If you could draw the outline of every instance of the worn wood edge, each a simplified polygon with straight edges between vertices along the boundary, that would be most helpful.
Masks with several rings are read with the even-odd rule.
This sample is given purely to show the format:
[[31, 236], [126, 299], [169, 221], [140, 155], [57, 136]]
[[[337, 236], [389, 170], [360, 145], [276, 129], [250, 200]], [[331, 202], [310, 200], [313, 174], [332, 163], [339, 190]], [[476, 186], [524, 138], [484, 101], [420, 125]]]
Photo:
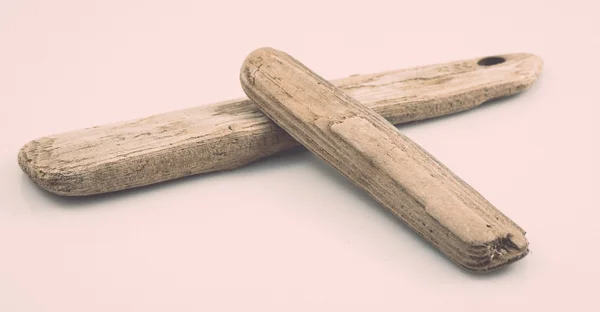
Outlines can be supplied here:
[[[18, 164], [32, 181], [47, 191], [63, 196], [84, 196], [117, 191], [166, 181], [197, 174], [237, 168], [265, 157], [299, 145], [295, 141], [264, 116], [249, 99], [238, 99], [156, 115], [150, 117], [68, 132], [36, 139], [24, 145], [18, 153]], [[508, 60], [503, 64], [487, 67], [476, 66], [479, 58], [367, 75], [358, 75], [332, 81], [339, 87], [395, 124], [432, 118], [468, 110], [490, 100], [516, 94], [529, 88], [541, 73], [543, 62], [537, 55], [521, 53], [500, 55]], [[477, 82], [471, 89], [462, 86], [465, 81]], [[94, 147], [94, 143], [102, 140], [106, 147]], [[206, 124], [206, 129], [196, 130], [198, 124]], [[181, 135], [183, 139], [176, 142], [169, 139]], [[485, 83], [477, 83], [485, 77], [492, 79]], [[181, 125], [167, 129], [170, 123]], [[145, 148], [138, 151], [132, 148], [138, 146]], [[115, 145], [114, 141], [123, 142], [121, 146]], [[187, 132], [192, 133], [186, 137], [181, 133]]]
[[[240, 78], [243, 89], [262, 111], [311, 151], [327, 162], [365, 191], [460, 266], [473, 272], [488, 272], [498, 269], [525, 257], [529, 252], [529, 244], [525, 236], [525, 231], [491, 204], [480, 194], [419, 146], [401, 133], [383, 118], [345, 94], [285, 53], [264, 47], [251, 53], [242, 66]], [[409, 165], [398, 169], [400, 163], [383, 161], [394, 158], [409, 161]], [[410, 176], [403, 181], [417, 180], [403, 185], [390, 183], [401, 176]], [[390, 189], [383, 190], [388, 185]]]

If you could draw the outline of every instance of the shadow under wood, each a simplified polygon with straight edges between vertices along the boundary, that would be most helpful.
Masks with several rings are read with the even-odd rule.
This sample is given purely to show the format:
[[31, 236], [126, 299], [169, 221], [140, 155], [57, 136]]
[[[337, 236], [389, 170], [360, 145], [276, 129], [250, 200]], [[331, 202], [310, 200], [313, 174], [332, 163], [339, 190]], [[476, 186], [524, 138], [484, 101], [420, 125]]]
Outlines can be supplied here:
[[522, 93], [519, 93], [511, 95], [502, 97], [495, 99], [489, 100], [474, 108], [459, 112], [447, 115], [437, 117], [414, 121], [402, 124], [395, 125], [400, 131], [404, 128], [411, 128], [422, 124], [426, 124], [443, 120], [448, 120], [471, 113], [475, 111], [480, 112], [493, 109], [497, 105], [501, 104], [506, 105], [510, 104], [515, 105], [523, 105], [523, 103], [518, 101], [514, 101], [514, 99], [525, 95]]

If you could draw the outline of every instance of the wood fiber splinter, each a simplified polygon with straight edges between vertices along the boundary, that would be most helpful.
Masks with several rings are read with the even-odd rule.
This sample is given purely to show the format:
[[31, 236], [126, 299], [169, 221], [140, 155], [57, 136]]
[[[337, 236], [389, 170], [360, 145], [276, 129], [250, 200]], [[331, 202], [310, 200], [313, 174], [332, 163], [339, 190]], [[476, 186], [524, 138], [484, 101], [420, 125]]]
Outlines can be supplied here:
[[242, 66], [240, 79], [244, 91], [266, 115], [304, 146], [334, 167], [458, 264], [472, 271], [490, 271], [522, 258], [528, 254], [528, 245], [524, 231], [442, 164], [418, 145], [402, 134], [388, 121], [313, 72], [287, 54], [270, 48], [262, 48], [251, 53]]

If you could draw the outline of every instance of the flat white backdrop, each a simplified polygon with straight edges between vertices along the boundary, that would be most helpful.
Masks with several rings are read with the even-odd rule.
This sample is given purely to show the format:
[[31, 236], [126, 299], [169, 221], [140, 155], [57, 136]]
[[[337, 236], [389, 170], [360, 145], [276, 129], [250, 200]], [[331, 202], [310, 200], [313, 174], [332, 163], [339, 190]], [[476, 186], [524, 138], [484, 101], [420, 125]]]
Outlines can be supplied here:
[[[600, 10], [596, 1], [297, 1], [148, 1], [4, 0], [0, 2], [0, 134], [0, 311], [367, 311], [503, 311], [507, 309], [535, 311], [598, 311], [599, 243], [598, 175], [599, 100]], [[17, 152], [26, 141], [42, 136], [244, 96], [238, 78], [241, 63], [249, 52], [265, 45], [286, 51], [328, 79], [503, 53], [528, 52], [543, 56], [545, 65], [542, 76], [529, 92], [461, 114], [399, 127], [528, 231], [532, 254], [506, 269], [489, 275], [475, 275], [461, 270], [322, 161], [305, 151], [286, 153], [234, 171], [209, 174], [113, 194], [78, 199], [57, 197], [37, 188], [17, 166]]]

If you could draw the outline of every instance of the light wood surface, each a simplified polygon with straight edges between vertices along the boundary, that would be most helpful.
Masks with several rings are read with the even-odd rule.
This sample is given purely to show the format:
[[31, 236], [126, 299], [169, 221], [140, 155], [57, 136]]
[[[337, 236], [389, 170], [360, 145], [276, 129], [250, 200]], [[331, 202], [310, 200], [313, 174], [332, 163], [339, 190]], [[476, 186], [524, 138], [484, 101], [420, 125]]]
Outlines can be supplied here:
[[470, 270], [481, 272], [490, 271], [522, 258], [528, 254], [528, 244], [523, 230], [425, 150], [405, 136], [381, 115], [360, 103], [283, 52], [264, 47], [251, 53], [243, 64], [240, 77], [243, 89], [264, 113], [299, 142], [331, 165], [393, 213], [458, 264]]
[[[127, 121], [38, 138], [24, 145], [18, 155], [19, 166], [36, 184], [53, 193], [69, 196], [81, 196], [111, 192], [147, 185], [197, 174], [236, 168], [299, 145], [292, 138], [274, 124], [248, 99], [238, 99]], [[495, 65], [479, 65], [480, 58], [366, 75], [357, 75], [333, 81], [335, 85], [394, 124], [398, 124], [446, 115], [470, 109], [488, 100], [515, 94], [526, 89], [536, 80], [542, 69], [542, 59], [532, 54], [510, 54], [501, 56], [506, 61]]]

